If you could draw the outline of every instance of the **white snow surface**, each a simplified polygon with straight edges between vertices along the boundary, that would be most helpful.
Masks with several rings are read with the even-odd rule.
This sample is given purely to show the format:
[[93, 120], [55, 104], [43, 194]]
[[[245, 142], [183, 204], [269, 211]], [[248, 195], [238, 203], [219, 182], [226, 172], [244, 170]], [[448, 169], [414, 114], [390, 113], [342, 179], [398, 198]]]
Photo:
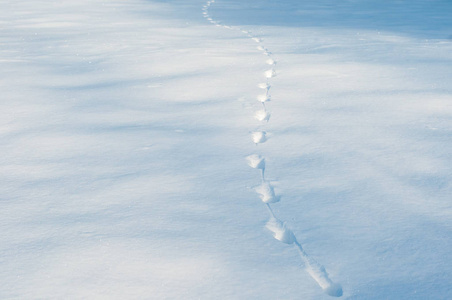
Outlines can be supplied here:
[[[342, 295], [342, 299], [452, 299], [452, 3], [446, 0], [380, 1], [350, 0], [285, 1], [117, 0], [2, 0], [0, 12], [0, 233], [0, 299], [326, 299]], [[255, 187], [267, 186], [266, 193], [281, 200], [272, 204], [270, 216]]]

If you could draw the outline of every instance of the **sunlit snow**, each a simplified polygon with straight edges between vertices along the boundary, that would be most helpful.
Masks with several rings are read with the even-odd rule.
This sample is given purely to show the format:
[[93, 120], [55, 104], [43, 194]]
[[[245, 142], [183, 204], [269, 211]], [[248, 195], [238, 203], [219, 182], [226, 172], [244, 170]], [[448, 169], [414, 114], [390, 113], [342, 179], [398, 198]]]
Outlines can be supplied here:
[[0, 6], [0, 201], [0, 299], [308, 299], [451, 299], [452, 285], [452, 4], [449, 0], [377, 1], [353, 0], [282, 1], [270, 0], [88, 0], [3, 0]]

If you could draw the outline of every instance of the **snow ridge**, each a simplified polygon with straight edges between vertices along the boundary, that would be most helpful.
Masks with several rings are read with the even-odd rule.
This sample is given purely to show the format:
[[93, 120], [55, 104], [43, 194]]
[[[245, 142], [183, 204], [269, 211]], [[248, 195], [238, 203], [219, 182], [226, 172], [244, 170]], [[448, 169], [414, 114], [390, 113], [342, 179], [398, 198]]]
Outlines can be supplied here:
[[[294, 234], [287, 225], [287, 224], [276, 217], [270, 205], [272, 203], [280, 202], [281, 196], [276, 194], [274, 188], [269, 181], [265, 180], [265, 158], [258, 154], [252, 154], [246, 158], [249, 166], [253, 168], [261, 170], [261, 177], [262, 183], [254, 189], [266, 206], [270, 214], [270, 218], [265, 226], [272, 234], [274, 238], [284, 243], [294, 245], [299, 253], [305, 268], [308, 273], [318, 284], [323, 290], [327, 294], [334, 297], [340, 297], [344, 294], [341, 285], [335, 283], [330, 279], [328, 274], [324, 267], [306, 253]], [[258, 44], [256, 48], [264, 54], [267, 58], [264, 62], [271, 67], [264, 72], [265, 82], [259, 83], [257, 86], [266, 92], [255, 97], [262, 104], [263, 108], [255, 113], [254, 117], [261, 123], [269, 121], [271, 115], [265, 104], [271, 100], [270, 89], [271, 87], [270, 80], [278, 74], [275, 69], [276, 61], [272, 56], [272, 54], [263, 44], [263, 40], [255, 36], [249, 31], [236, 27], [224, 25], [210, 17], [209, 10], [211, 5], [216, 0], [209, 0], [202, 8], [202, 14], [209, 22], [218, 27], [240, 31]], [[267, 131], [256, 131], [251, 133], [251, 139], [256, 145], [267, 142]]]

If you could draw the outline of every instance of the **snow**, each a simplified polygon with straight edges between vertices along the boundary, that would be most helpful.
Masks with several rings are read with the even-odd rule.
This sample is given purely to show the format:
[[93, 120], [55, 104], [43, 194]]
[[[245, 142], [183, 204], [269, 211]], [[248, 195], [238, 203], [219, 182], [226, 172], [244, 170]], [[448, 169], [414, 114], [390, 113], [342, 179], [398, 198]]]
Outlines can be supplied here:
[[104, 0], [22, 1], [4, 0], [0, 12], [0, 181], [0, 231], [0, 299], [331, 299], [331, 295], [345, 299], [449, 299], [452, 291], [452, 209], [451, 205], [452, 53], [452, 4], [445, 0], [384, 1], [292, 1]]

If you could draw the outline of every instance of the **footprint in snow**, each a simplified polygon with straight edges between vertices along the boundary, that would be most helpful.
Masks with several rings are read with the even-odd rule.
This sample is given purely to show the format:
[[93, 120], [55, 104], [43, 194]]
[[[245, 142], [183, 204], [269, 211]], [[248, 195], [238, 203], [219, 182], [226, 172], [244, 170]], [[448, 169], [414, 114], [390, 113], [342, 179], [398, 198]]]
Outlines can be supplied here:
[[[300, 253], [302, 259], [305, 263], [306, 266], [306, 270], [309, 274], [318, 284], [323, 290], [327, 294], [334, 297], [340, 297], [343, 295], [343, 291], [341, 285], [333, 282], [330, 278], [325, 268], [312, 258], [305, 253]], [[299, 246], [298, 242], [295, 243]]]
[[276, 64], [275, 60], [274, 60], [270, 58], [267, 60], [266, 59], [266, 63], [269, 65], [275, 65]]
[[266, 121], [268, 122], [270, 118], [271, 114], [265, 110], [260, 110], [255, 113], [255, 118], [260, 121]]
[[288, 244], [292, 244], [294, 243], [296, 239], [292, 231], [287, 227], [286, 223], [283, 222], [272, 216], [268, 222], [267, 222], [265, 227], [270, 231], [271, 231], [274, 238], [284, 243]]
[[[259, 186], [255, 188], [261, 199], [265, 203], [271, 214], [271, 219], [266, 223], [266, 228], [271, 231], [274, 238], [286, 244], [295, 244], [304, 263], [306, 270], [310, 275], [328, 295], [335, 297], [341, 297], [343, 294], [342, 287], [338, 284], [334, 283], [330, 278], [324, 267], [317, 262], [307, 254], [297, 240], [293, 232], [288, 228], [284, 222], [276, 218], [270, 206], [270, 203], [275, 203], [280, 201], [280, 196], [276, 195], [273, 186], [264, 180], [265, 161], [264, 157], [254, 154], [246, 158], [250, 167], [261, 170], [263, 183]], [[268, 93], [271, 86], [267, 83], [261, 83], [257, 86], [262, 89], [266, 90], [267, 94], [258, 96], [258, 100], [263, 103], [265, 109], [255, 112], [255, 118], [260, 121], [269, 121], [270, 115], [265, 108], [265, 102], [270, 100]], [[209, 0], [203, 7], [203, 14], [210, 22], [218, 27], [223, 27], [231, 29], [236, 29], [213, 20], [208, 13], [208, 9], [215, 0]], [[259, 143], [263, 143], [267, 140], [266, 131], [257, 131], [251, 133], [253, 142], [257, 145]], [[265, 63], [273, 67], [277, 62], [271, 58], [272, 54], [260, 44], [257, 48], [268, 57]], [[263, 41], [260, 38], [254, 37], [250, 31], [244, 30], [236, 28], [246, 35], [259, 44]], [[276, 71], [273, 69], [265, 71], [264, 75], [268, 79], [276, 76]]]
[[263, 95], [258, 95], [257, 98], [258, 101], [262, 103], [271, 101], [271, 96], [267, 94], [261, 94]]
[[329, 277], [329, 275], [323, 266], [314, 259], [307, 254], [297, 240], [295, 239], [294, 243], [298, 249], [300, 255], [303, 262], [308, 273], [318, 284], [323, 290], [327, 294], [334, 297], [340, 297], [343, 295], [343, 291], [341, 285], [333, 282]]
[[267, 182], [263, 182], [260, 186], [256, 187], [255, 190], [260, 196], [261, 200], [265, 203], [275, 203], [280, 201], [280, 196], [276, 195], [273, 187]]
[[266, 133], [267, 132], [263, 131], [252, 132], [252, 139], [255, 144], [263, 143], [267, 141]]
[[269, 90], [271, 86], [270, 84], [266, 83], [259, 83], [258, 86], [259, 88]]
[[265, 71], [264, 75], [265, 75], [266, 78], [271, 78], [276, 76], [276, 71], [273, 69]]
[[258, 169], [264, 170], [265, 168], [265, 158], [260, 155], [256, 154], [254, 154], [246, 157], [247, 161], [249, 166], [253, 168]]

